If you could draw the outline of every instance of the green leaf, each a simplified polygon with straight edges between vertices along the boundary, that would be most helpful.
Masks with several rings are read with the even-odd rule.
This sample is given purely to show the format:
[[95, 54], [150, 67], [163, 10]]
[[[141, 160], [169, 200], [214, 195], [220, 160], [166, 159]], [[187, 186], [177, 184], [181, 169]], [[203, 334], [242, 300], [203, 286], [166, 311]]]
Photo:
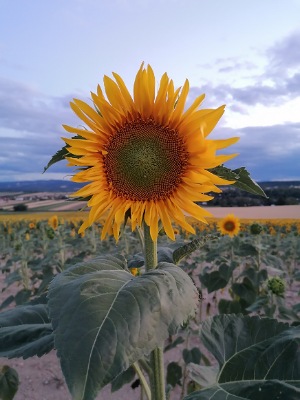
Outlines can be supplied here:
[[256, 295], [256, 290], [251, 281], [246, 277], [245, 277], [241, 283], [233, 283], [232, 288], [233, 292], [246, 302], [248, 306], [254, 303], [256, 299], [257, 293]]
[[249, 267], [243, 271], [239, 276], [240, 277], [246, 276], [251, 282], [255, 288], [259, 288], [260, 284], [265, 281], [266, 281], [268, 277], [268, 273], [266, 269], [262, 269], [258, 271], [254, 268], [253, 267]]
[[250, 306], [246, 308], [246, 311], [251, 312], [256, 312], [261, 309], [268, 304], [269, 299], [267, 295], [261, 295], [256, 298], [255, 302], [250, 305]]
[[184, 343], [185, 341], [182, 336], [178, 336], [174, 341], [165, 346], [164, 351], [165, 352], [174, 348], [178, 346], [177, 345]]
[[200, 350], [196, 347], [195, 347], [191, 349], [184, 349], [182, 353], [185, 364], [193, 363], [196, 364], [200, 364], [201, 358], [201, 354]]
[[236, 255], [244, 257], [249, 256], [256, 256], [258, 253], [257, 249], [252, 245], [247, 243], [239, 243], [236, 249], [235, 248], [235, 253]]
[[12, 400], [14, 397], [18, 389], [19, 383], [19, 379], [17, 371], [15, 369], [10, 367], [6, 365], [0, 367], [0, 399], [3, 400]]
[[232, 170], [222, 165], [209, 170], [213, 173], [222, 178], [229, 180], [234, 180], [235, 182], [233, 185], [240, 189], [253, 194], [262, 196], [268, 198], [263, 190], [250, 176], [249, 172], [243, 167], [233, 170]]
[[204, 321], [201, 331], [201, 340], [206, 347], [214, 356], [218, 362], [220, 369], [215, 384], [207, 388], [193, 393], [185, 398], [185, 400], [204, 400], [208, 399], [229, 400], [261, 400], [268, 399], [295, 400], [300, 397], [300, 327], [291, 327], [274, 319], [232, 315], [219, 315]]
[[300, 397], [300, 389], [292, 385], [276, 380], [259, 380], [250, 382], [246, 381], [242, 381], [238, 383], [224, 383], [216, 385], [212, 387], [195, 392], [184, 398], [184, 400], [258, 400], [298, 400]]
[[279, 317], [284, 320], [288, 320], [298, 322], [300, 322], [300, 318], [294, 310], [290, 308], [288, 308], [284, 306], [279, 306], [278, 309], [279, 313]]
[[175, 387], [176, 385], [180, 385], [181, 386], [182, 373], [182, 369], [180, 365], [177, 364], [179, 363], [173, 362], [172, 362], [168, 364], [167, 369], [167, 373], [166, 378], [167, 384], [172, 385], [170, 386]]
[[79, 264], [56, 276], [50, 285], [49, 294], [49, 307], [55, 335], [55, 344], [65, 378], [74, 400], [93, 400], [100, 389], [138, 360], [158, 346], [162, 346], [165, 339], [176, 332], [178, 328], [194, 311], [198, 301], [197, 290], [188, 275], [174, 264], [160, 263], [156, 269], [136, 277], [125, 270], [125, 262], [113, 257], [100, 257], [95, 260]]
[[239, 301], [237, 300], [220, 299], [218, 305], [218, 310], [220, 314], [233, 314], [231, 313], [237, 314], [242, 312], [242, 307]]
[[69, 154], [68, 149], [68, 147], [70, 146], [66, 145], [65, 146], [54, 154], [48, 163], [44, 168], [43, 174], [44, 173], [50, 168], [50, 167], [56, 163], [61, 161], [65, 159], [65, 157]]
[[194, 381], [198, 384], [203, 387], [206, 387], [212, 385], [216, 382], [219, 370], [218, 366], [210, 366], [200, 365], [192, 363], [191, 363], [187, 366], [187, 370], [189, 378]]
[[123, 387], [126, 384], [130, 383], [135, 377], [136, 373], [133, 367], [129, 367], [126, 371], [123, 372], [114, 379], [111, 384], [111, 392], [113, 392], [117, 391]]
[[219, 270], [210, 272], [208, 267], [204, 268], [203, 272], [202, 273], [198, 275], [201, 283], [207, 288], [208, 292], [209, 293], [225, 287], [227, 285], [232, 274], [232, 268], [226, 264], [222, 263], [219, 268]]
[[5, 311], [0, 314], [0, 357], [5, 357], [9, 358], [20, 357], [27, 358], [36, 355], [40, 357], [53, 349], [54, 343], [53, 330], [47, 312], [47, 306], [44, 304], [39, 304], [37, 305], [29, 305], [19, 306], [9, 310]]

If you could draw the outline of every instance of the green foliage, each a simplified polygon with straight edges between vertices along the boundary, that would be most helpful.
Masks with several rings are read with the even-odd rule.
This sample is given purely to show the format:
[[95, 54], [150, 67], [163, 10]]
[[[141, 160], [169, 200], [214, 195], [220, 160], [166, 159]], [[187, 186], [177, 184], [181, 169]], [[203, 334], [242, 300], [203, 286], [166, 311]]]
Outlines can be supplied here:
[[175, 362], [171, 362], [168, 364], [167, 371], [166, 382], [173, 387], [174, 387], [177, 385], [181, 386], [182, 373], [182, 369], [180, 365], [177, 365], [179, 364]]
[[13, 206], [13, 210], [16, 212], [22, 212], [27, 211], [28, 207], [26, 204], [18, 204]]
[[44, 168], [43, 174], [44, 173], [50, 168], [50, 167], [56, 163], [61, 161], [65, 159], [65, 157], [69, 154], [68, 149], [69, 145], [65, 145], [62, 149], [58, 150], [52, 157], [48, 163]]
[[6, 365], [2, 365], [4, 366], [0, 366], [0, 399], [3, 400], [12, 400], [14, 397], [18, 389], [19, 383], [19, 379], [17, 371], [13, 368], [10, 367]]
[[[0, 270], [4, 274], [2, 310], [15, 304], [19, 306], [0, 313], [0, 357], [27, 357], [45, 354], [54, 348], [54, 327], [64, 373], [69, 385], [82, 385], [82, 378], [74, 365], [79, 365], [91, 355], [91, 369], [85, 374], [87, 385], [97, 392], [99, 387], [110, 381], [114, 392], [137, 377], [131, 361], [136, 360], [144, 372], [149, 370], [148, 361], [144, 359], [144, 354], [149, 353], [148, 340], [154, 347], [159, 343], [167, 351], [175, 348], [179, 356], [167, 370], [168, 391], [172, 400], [173, 390], [181, 390], [181, 397], [194, 391], [202, 396], [211, 396], [214, 392], [202, 391], [210, 385], [213, 389], [216, 384], [229, 392], [228, 399], [237, 390], [237, 396], [260, 396], [252, 381], [247, 385], [241, 379], [239, 388], [233, 387], [233, 381], [219, 382], [221, 371], [229, 369], [229, 359], [220, 370], [220, 365], [211, 365], [211, 349], [195, 342], [199, 324], [216, 308], [221, 314], [239, 313], [248, 314], [257, 313], [287, 321], [295, 326], [300, 325], [300, 304], [288, 302], [300, 279], [298, 269], [300, 257], [297, 226], [272, 226], [273, 235], [269, 235], [270, 224], [260, 224], [262, 231], [254, 236], [250, 226], [232, 239], [226, 236], [217, 237], [216, 227], [211, 224], [208, 229], [197, 230], [197, 236], [178, 234], [179, 241], [171, 243], [164, 235], [160, 236], [158, 248], [159, 269], [145, 274], [143, 254], [137, 254], [140, 248], [137, 235], [125, 227], [117, 246], [113, 240], [99, 241], [99, 226], [95, 225], [87, 230], [84, 238], [72, 233], [74, 226], [70, 221], [60, 222], [57, 229], [53, 229], [45, 221], [37, 222], [35, 230], [29, 230], [28, 223], [17, 221], [10, 233], [7, 226], [0, 224], [0, 246], [4, 261]], [[174, 335], [179, 322], [172, 324], [171, 319], [176, 319], [186, 300], [193, 294], [195, 302], [198, 295], [194, 288], [186, 290], [179, 284], [184, 279], [188, 279], [186, 273], [191, 277], [203, 299], [198, 313], [179, 329], [179, 336]], [[287, 388], [290, 384], [279, 377], [279, 383], [270, 378], [260, 385], [266, 398], [274, 392], [264, 392], [266, 386], [285, 390], [284, 395], [289, 396]], [[277, 276], [285, 284], [286, 298], [271, 293], [268, 283]], [[228, 334], [227, 323], [217, 323], [211, 328], [222, 339], [221, 330]], [[120, 290], [116, 303], [120, 309], [114, 307], [108, 312], [111, 303], [107, 299], [116, 295], [123, 283], [126, 290]], [[243, 317], [238, 315], [235, 329], [247, 332]], [[97, 352], [106, 358], [104, 367], [93, 367], [98, 363]], [[127, 267], [139, 267], [141, 276], [133, 277]], [[53, 322], [48, 315], [48, 288], [54, 277], [49, 296]], [[16, 288], [15, 294], [5, 297], [6, 289], [12, 286]], [[139, 319], [144, 327], [138, 338], [137, 332]], [[257, 343], [253, 341], [254, 348], [263, 347], [265, 342]], [[116, 356], [115, 362], [107, 360], [113, 352]], [[249, 356], [246, 362], [254, 360], [254, 353]], [[29, 232], [30, 240], [24, 241], [25, 234]], [[285, 336], [282, 341], [292, 346]], [[239, 366], [233, 363], [233, 368], [239, 370]], [[233, 354], [234, 363], [239, 358]], [[90, 351], [95, 340], [94, 352]], [[125, 257], [116, 256], [116, 251]], [[97, 259], [87, 261], [92, 256]], [[270, 328], [263, 326], [263, 331]], [[295, 380], [300, 378], [295, 373]]]
[[115, 392], [122, 388], [123, 386], [124, 385], [129, 383], [135, 378], [136, 374], [136, 373], [133, 367], [129, 367], [128, 369], [119, 375], [112, 381], [111, 386], [111, 392]]
[[198, 347], [194, 347], [191, 349], [190, 350], [185, 348], [182, 353], [184, 362], [187, 364], [192, 363], [196, 364], [200, 364], [201, 358], [201, 352]]
[[[287, 324], [271, 319], [255, 317], [231, 315], [221, 315], [208, 319], [203, 323], [201, 331], [201, 339], [206, 347], [215, 357], [219, 365], [219, 370], [215, 383], [208, 387], [190, 394], [184, 400], [204, 400], [214, 398], [218, 392], [218, 399], [260, 400], [278, 398], [284, 400], [293, 400], [299, 397], [300, 391], [299, 387], [300, 381], [300, 327], [291, 327]], [[200, 370], [200, 382], [203, 382], [203, 377]], [[194, 379], [198, 370], [194, 370]]]
[[209, 293], [210, 293], [219, 289], [226, 287], [232, 275], [233, 270], [231, 266], [227, 265], [226, 263], [222, 263], [219, 267], [218, 270], [210, 272], [212, 268], [208, 267], [205, 267], [202, 272], [199, 276], [200, 282], [207, 288], [208, 292]]
[[0, 313], [0, 357], [5, 357], [9, 358], [22, 357], [25, 359], [36, 355], [40, 357], [53, 349], [54, 345], [53, 331], [48, 314], [47, 305], [43, 304], [38, 304], [34, 305], [27, 305], [16, 307], [13, 309]]
[[227, 180], [235, 181], [234, 186], [240, 189], [253, 194], [262, 196], [267, 197], [265, 193], [261, 187], [251, 178], [249, 172], [243, 167], [233, 170], [228, 168], [223, 165], [211, 169], [211, 171], [218, 176]]
[[85, 400], [94, 399], [100, 389], [135, 362], [155, 348], [162, 345], [165, 339], [176, 332], [179, 326], [193, 313], [197, 303], [197, 292], [191, 280], [181, 269], [170, 263], [160, 263], [156, 269], [134, 278], [127, 270], [123, 259], [108, 256], [82, 263], [70, 268], [57, 276], [50, 285], [49, 296], [49, 309], [54, 331], [55, 343], [64, 375], [74, 400], [80, 399]]

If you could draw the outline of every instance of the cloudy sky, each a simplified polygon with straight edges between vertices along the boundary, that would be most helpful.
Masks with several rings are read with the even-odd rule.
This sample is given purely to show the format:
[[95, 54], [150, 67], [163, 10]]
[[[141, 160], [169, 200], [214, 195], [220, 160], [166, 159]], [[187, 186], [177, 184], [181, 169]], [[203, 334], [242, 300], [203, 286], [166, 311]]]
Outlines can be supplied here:
[[134, 77], [142, 61], [152, 66], [158, 79], [166, 71], [179, 88], [188, 77], [191, 87], [189, 102], [202, 93], [206, 93], [205, 107], [215, 107], [226, 103], [226, 113], [213, 133], [214, 137], [241, 136], [240, 141], [230, 149], [239, 153], [238, 157], [226, 165], [232, 168], [246, 166], [255, 180], [300, 180], [300, 0], [97, 0], [0, 0], [0, 181], [43, 179], [67, 179], [73, 171], [62, 163], [50, 168], [46, 174], [41, 174], [50, 157], [64, 144], [60, 138], [64, 134], [61, 124], [81, 124], [69, 107], [69, 102], [75, 97], [88, 101], [90, 91], [94, 91], [104, 75], [111, 75], [112, 71], [119, 73], [131, 89]]

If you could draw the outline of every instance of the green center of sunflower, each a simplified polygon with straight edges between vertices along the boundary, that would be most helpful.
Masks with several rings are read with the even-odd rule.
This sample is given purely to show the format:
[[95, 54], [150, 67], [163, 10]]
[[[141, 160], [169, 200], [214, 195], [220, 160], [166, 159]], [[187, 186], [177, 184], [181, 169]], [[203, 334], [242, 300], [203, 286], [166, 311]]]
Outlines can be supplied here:
[[188, 155], [185, 144], [176, 131], [164, 126], [156, 124], [152, 119], [146, 121], [140, 120], [125, 124], [111, 139], [106, 148], [107, 153], [104, 157], [104, 167], [108, 183], [116, 195], [134, 201], [160, 200], [170, 196], [180, 183], [188, 161]]
[[235, 230], [235, 223], [231, 221], [227, 221], [226, 223], [225, 221], [224, 228], [225, 230], [229, 232], [231, 232]]

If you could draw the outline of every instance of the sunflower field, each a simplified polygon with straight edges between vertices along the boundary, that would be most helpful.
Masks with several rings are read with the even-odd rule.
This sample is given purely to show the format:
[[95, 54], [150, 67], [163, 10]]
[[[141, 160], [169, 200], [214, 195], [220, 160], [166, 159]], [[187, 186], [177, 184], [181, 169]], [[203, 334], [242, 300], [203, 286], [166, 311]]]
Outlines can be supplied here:
[[[243, 323], [251, 330], [255, 328], [249, 316], [269, 317], [271, 322], [277, 320], [282, 331], [287, 327], [286, 322], [293, 326], [298, 326], [300, 322], [300, 275], [299, 271], [300, 259], [299, 239], [300, 235], [300, 220], [240, 220], [232, 214], [223, 219], [209, 219], [208, 226], [191, 220], [197, 235], [188, 234], [179, 227], [175, 227], [176, 245], [160, 231], [158, 243], [158, 260], [167, 262], [174, 261], [191, 277], [197, 288], [200, 300], [197, 312], [175, 335], [170, 335], [163, 348], [167, 356], [176, 349], [177, 358], [168, 357], [166, 380], [169, 399], [198, 398], [191, 394], [219, 379], [218, 370], [211, 355], [217, 356], [214, 346], [220, 345], [214, 324], [214, 315], [223, 315], [221, 322], [226, 327], [237, 324], [234, 316], [244, 315]], [[47, 296], [49, 284], [56, 275], [73, 265], [108, 254], [123, 256], [129, 270], [135, 276], [140, 275], [144, 269], [138, 234], [126, 226], [117, 244], [113, 238], [104, 241], [100, 240], [103, 225], [101, 221], [87, 229], [83, 235], [77, 233], [85, 213], [71, 213], [53, 214], [49, 213], [26, 215], [0, 216], [1, 285], [2, 289], [0, 309], [3, 320], [7, 311], [13, 307], [17, 310], [22, 306], [28, 308]], [[14, 356], [12, 346], [14, 338], [12, 334], [16, 326], [12, 324], [5, 337], [1, 336], [0, 357]], [[112, 382], [112, 392], [127, 383], [136, 381], [137, 375], [135, 368], [131, 367]], [[233, 363], [240, 364], [237, 352], [233, 351]], [[51, 350], [52, 346], [43, 346], [41, 355]], [[31, 346], [35, 346], [38, 339], [34, 334], [31, 338]], [[272, 330], [274, 339], [280, 328], [274, 326]], [[202, 336], [199, 340], [199, 328], [202, 324]]]

